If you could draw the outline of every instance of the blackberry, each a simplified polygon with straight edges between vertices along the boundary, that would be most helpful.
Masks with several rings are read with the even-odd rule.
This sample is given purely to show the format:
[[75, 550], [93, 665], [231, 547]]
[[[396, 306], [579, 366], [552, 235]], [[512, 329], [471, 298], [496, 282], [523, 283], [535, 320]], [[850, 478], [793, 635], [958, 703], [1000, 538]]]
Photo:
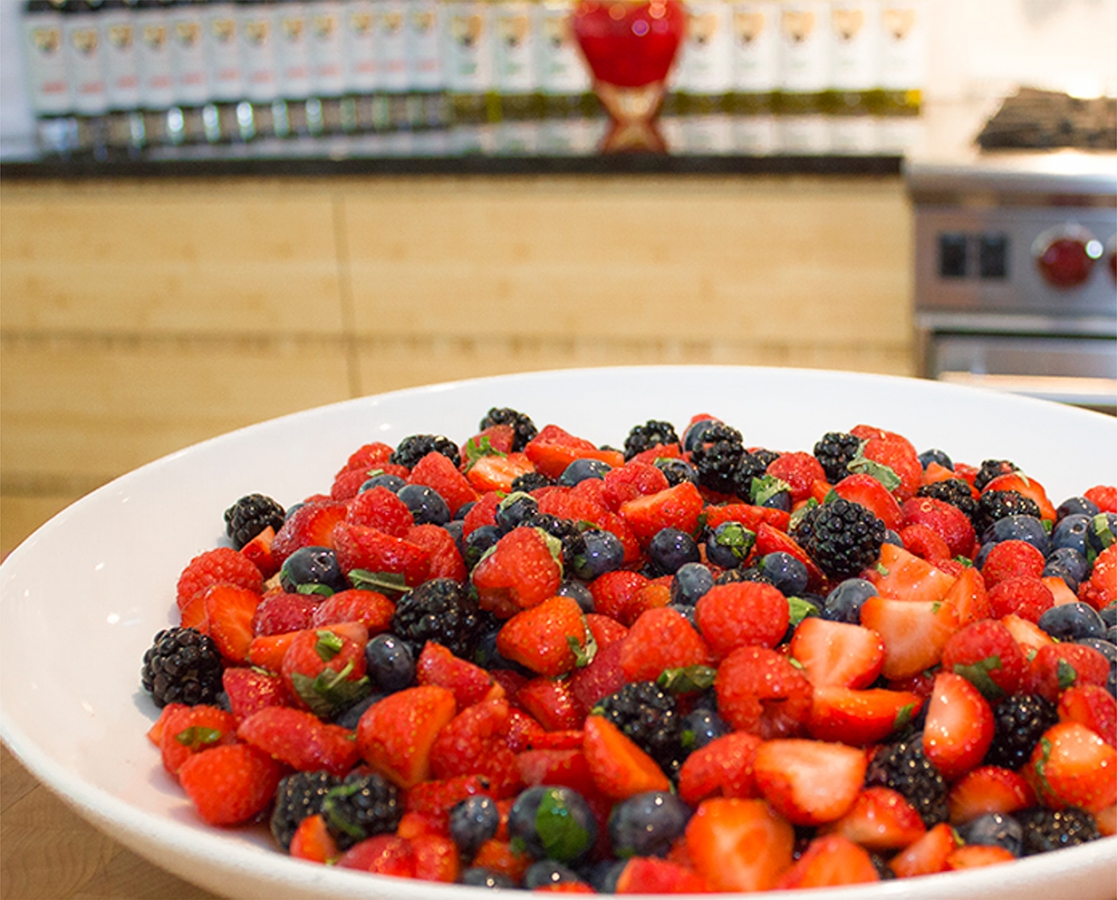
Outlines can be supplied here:
[[878, 557], [886, 532], [884, 523], [864, 506], [839, 498], [813, 509], [801, 518], [794, 531], [794, 537], [826, 575], [839, 579], [854, 576], [873, 563]]
[[372, 773], [365, 774], [353, 773], [331, 788], [323, 798], [321, 810], [328, 830], [335, 839], [339, 849], [344, 850], [376, 834], [395, 832], [404, 810], [404, 802], [398, 788], [378, 774]]
[[144, 689], [150, 692], [156, 705], [161, 708], [172, 702], [194, 705], [215, 703], [223, 691], [222, 682], [223, 666], [219, 650], [211, 638], [191, 628], [174, 627], [158, 631], [153, 640], [153, 644], [144, 652], [141, 679]]
[[678, 458], [665, 458], [656, 460], [654, 464], [666, 477], [669, 485], [673, 487], [685, 481], [698, 485], [698, 476], [693, 466], [685, 460]]
[[510, 408], [500, 408], [492, 407], [478, 425], [483, 430], [494, 425], [512, 425], [514, 431], [512, 447], [513, 453], [521, 450], [537, 435], [538, 430], [532, 419], [527, 415]]
[[917, 491], [917, 496], [924, 496], [939, 500], [954, 506], [961, 511], [973, 522], [977, 511], [977, 502], [968, 483], [961, 479], [947, 479], [942, 481], [921, 485]]
[[458, 582], [448, 578], [437, 578], [426, 582], [405, 593], [399, 600], [391, 621], [390, 631], [410, 645], [416, 659], [428, 639], [441, 644], [459, 657], [470, 658], [478, 635], [481, 621], [480, 612], [475, 601]]
[[1040, 519], [1041, 513], [1039, 506], [1035, 501], [1015, 491], [994, 491], [985, 492], [978, 500], [973, 517], [973, 522], [976, 534], [981, 535], [998, 520], [1016, 515], [1025, 515]]
[[1016, 770], [1020, 769], [1028, 760], [1036, 744], [1045, 731], [1058, 722], [1057, 706], [1043, 696], [1032, 694], [1013, 694], [1001, 700], [994, 708], [994, 738], [984, 759], [985, 764]]
[[1022, 856], [1028, 856], [1078, 845], [1099, 839], [1100, 835], [1095, 818], [1088, 812], [1076, 807], [1069, 807], [1056, 811], [1039, 805], [1013, 814], [1023, 827]]
[[939, 771], [924, 755], [922, 744], [922, 734], [917, 734], [908, 739], [885, 746], [875, 755], [868, 767], [865, 778], [865, 786], [883, 786], [897, 791], [904, 796], [920, 815], [928, 829], [948, 820], [949, 815], [947, 803], [948, 785]]
[[687, 753], [682, 744], [682, 721], [674, 697], [660, 689], [653, 681], [628, 683], [616, 692], [600, 700], [593, 710], [593, 714], [604, 715], [626, 735], [650, 755], [670, 778], [675, 779]]
[[822, 466], [828, 481], [834, 485], [848, 474], [847, 466], [855, 457], [862, 443], [860, 439], [851, 434], [843, 432], [828, 432], [814, 445], [813, 454]]
[[277, 532], [285, 522], [285, 510], [277, 501], [263, 494], [254, 493], [241, 498], [223, 513], [227, 536], [231, 538], [235, 549], [240, 550], [260, 533], [270, 526]]
[[270, 830], [275, 840], [285, 852], [289, 852], [292, 839], [300, 824], [304, 819], [322, 812], [322, 805], [329, 791], [341, 783], [340, 778], [325, 770], [309, 772], [296, 772], [283, 778], [280, 782], [276, 792], [273, 811], [269, 823]]
[[419, 434], [404, 438], [390, 456], [389, 462], [411, 469], [424, 457], [432, 451], [441, 453], [453, 462], [456, 467], [460, 467], [460, 451], [458, 446], [454, 441], [443, 435]]
[[988, 459], [983, 461], [974, 479], [974, 486], [979, 491], [983, 491], [987, 484], [995, 478], [1001, 475], [1019, 471], [1019, 467], [1009, 460]]
[[740, 432], [731, 426], [718, 422], [710, 425], [702, 435], [702, 441], [692, 448], [690, 462], [697, 472], [699, 485], [716, 492], [730, 494], [735, 493], [736, 489], [734, 477], [736, 469], [741, 457], [745, 453]]
[[768, 466], [779, 457], [778, 453], [764, 449], [758, 449], [751, 452], [744, 452], [740, 457], [733, 475], [734, 491], [739, 497], [749, 503], [753, 503], [752, 489], [753, 480], [765, 475]]
[[569, 569], [574, 565], [574, 561], [577, 557], [586, 555], [586, 540], [574, 521], [549, 514], [540, 512], [535, 512], [527, 518], [523, 524], [527, 526], [540, 528], [550, 535], [559, 539], [562, 545], [562, 562], [564, 567]]
[[513, 481], [511, 487], [511, 492], [514, 493], [520, 492], [529, 493], [539, 488], [552, 485], [556, 482], [542, 473], [533, 471], [525, 473], [516, 477]]
[[645, 424], [634, 426], [630, 431], [624, 443], [624, 457], [627, 462], [638, 454], [659, 445], [679, 444], [679, 438], [673, 425], [667, 421], [648, 420]]

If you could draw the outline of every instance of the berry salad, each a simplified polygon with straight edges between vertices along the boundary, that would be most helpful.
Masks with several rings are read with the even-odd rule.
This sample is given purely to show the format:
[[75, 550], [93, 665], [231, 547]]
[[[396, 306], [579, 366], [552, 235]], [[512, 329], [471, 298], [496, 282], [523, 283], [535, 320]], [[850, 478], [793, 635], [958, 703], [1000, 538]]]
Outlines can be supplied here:
[[809, 450], [749, 446], [733, 423], [699, 414], [683, 427], [657, 420], [633, 426], [619, 446], [601, 446], [511, 408], [492, 408], [463, 442], [433, 433], [356, 447], [322, 492], [288, 506], [258, 492], [230, 498], [223, 516], [228, 541], [191, 559], [177, 582], [178, 625], [158, 632], [142, 661], [141, 682], [160, 712], [148, 736], [201, 820], [215, 826], [269, 828], [277, 851], [313, 863], [433, 882], [578, 893], [696, 893], [820, 887], [903, 878], [997, 864], [1098, 840], [1117, 831], [1117, 486], [1085, 485], [1077, 497], [1049, 498], [1039, 480], [1007, 459], [956, 461], [940, 448], [920, 450], [902, 435], [866, 425], [821, 434]]

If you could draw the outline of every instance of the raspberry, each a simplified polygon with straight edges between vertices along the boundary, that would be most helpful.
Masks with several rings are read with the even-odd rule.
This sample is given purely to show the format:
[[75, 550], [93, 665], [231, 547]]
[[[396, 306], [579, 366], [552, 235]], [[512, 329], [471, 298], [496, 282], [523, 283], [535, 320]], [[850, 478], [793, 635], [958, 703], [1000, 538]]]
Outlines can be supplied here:
[[980, 571], [987, 588], [991, 588], [1003, 581], [1015, 577], [1041, 577], [1045, 563], [1043, 554], [1029, 543], [1021, 540], [1007, 540], [994, 545], [986, 556]]
[[720, 663], [715, 684], [719, 714], [735, 729], [757, 735], [765, 740], [793, 736], [801, 730], [810, 714], [814, 689], [805, 674], [780, 653], [764, 647], [749, 646], [736, 649]]
[[262, 591], [263, 579], [259, 569], [246, 557], [229, 547], [220, 547], [202, 553], [192, 559], [180, 575], [177, 586], [177, 601], [179, 609], [183, 609], [197, 595], [214, 584], [223, 583], [235, 585], [258, 593]]

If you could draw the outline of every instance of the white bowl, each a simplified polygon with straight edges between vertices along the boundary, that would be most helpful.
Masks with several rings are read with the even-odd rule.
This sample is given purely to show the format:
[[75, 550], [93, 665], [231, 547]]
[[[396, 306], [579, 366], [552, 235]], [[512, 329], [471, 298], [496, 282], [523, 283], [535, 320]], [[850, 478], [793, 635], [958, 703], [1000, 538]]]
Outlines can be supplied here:
[[[491, 406], [509, 406], [530, 414], [539, 427], [552, 422], [594, 442], [621, 445], [631, 426], [653, 418], [671, 420], [680, 430], [694, 413], [712, 413], [741, 429], [747, 443], [779, 450], [810, 449], [823, 433], [865, 423], [904, 434], [921, 450], [939, 446], [958, 461], [976, 464], [987, 458], [1008, 458], [1043, 483], [1055, 504], [1098, 483], [1117, 484], [1117, 419], [1023, 398], [917, 380], [818, 371], [724, 367], [647, 367], [546, 372], [430, 386], [336, 404], [252, 426], [171, 455], [108, 484], [65, 510], [34, 533], [0, 566], [0, 737], [28, 769], [88, 819], [142, 856], [211, 891], [237, 897], [421, 899], [491, 897], [487, 891], [366, 875], [292, 860], [273, 849], [264, 829], [221, 830], [202, 825], [176, 785], [164, 774], [156, 750], [144, 736], [157, 712], [138, 684], [141, 658], [156, 631], [175, 622], [174, 588], [179, 573], [190, 557], [223, 541], [222, 511], [241, 495], [259, 490], [286, 505], [325, 489], [354, 448], [376, 439], [393, 445], [413, 433], [443, 433], [464, 442]], [[1117, 837], [996, 867], [849, 889], [795, 892], [797, 900], [997, 898], [1111, 898], [1117, 895]]]

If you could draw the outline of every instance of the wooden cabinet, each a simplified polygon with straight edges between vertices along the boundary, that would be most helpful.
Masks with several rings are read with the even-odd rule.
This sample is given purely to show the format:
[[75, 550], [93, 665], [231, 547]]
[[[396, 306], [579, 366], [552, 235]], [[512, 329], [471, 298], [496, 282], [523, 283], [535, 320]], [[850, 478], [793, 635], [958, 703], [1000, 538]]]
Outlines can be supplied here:
[[524, 370], [588, 365], [714, 363], [819, 367], [902, 374], [914, 372], [910, 282], [911, 216], [899, 177], [498, 177], [199, 179], [66, 182], [8, 180], [0, 189], [0, 495], [5, 553], [50, 513], [105, 481], [154, 458], [229, 429], [315, 405], [415, 384]]

